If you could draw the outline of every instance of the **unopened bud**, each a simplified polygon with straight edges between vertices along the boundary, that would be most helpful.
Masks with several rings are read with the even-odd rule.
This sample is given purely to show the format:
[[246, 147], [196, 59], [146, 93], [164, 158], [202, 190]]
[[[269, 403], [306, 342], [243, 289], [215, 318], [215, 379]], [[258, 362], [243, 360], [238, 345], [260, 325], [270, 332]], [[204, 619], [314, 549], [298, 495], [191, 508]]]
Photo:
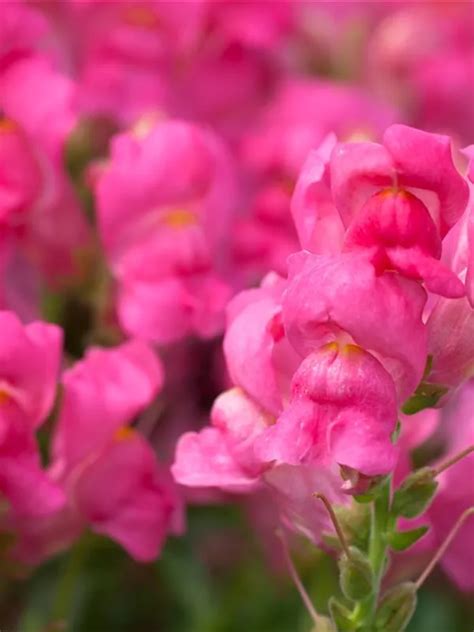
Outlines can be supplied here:
[[368, 559], [357, 547], [349, 546], [350, 558], [344, 553], [339, 560], [340, 578], [340, 583], [343, 594], [350, 600], [357, 601], [366, 597], [373, 592], [374, 582], [374, 576], [372, 568]]
[[382, 599], [376, 613], [375, 620], [375, 630], [382, 632], [403, 632], [410, 621], [416, 607], [417, 597], [417, 592], [416, 585], [412, 582], [405, 582], [394, 587], [387, 592]]
[[338, 630], [330, 619], [326, 617], [320, 617], [316, 626], [312, 628], [312, 632], [338, 632]]
[[397, 516], [402, 516], [406, 518], [413, 518], [421, 515], [431, 502], [438, 486], [438, 484], [434, 477], [435, 471], [428, 467], [425, 467], [414, 472], [405, 479], [399, 489], [394, 493], [392, 507], [392, 513]]
[[331, 616], [333, 627], [332, 629], [335, 629], [339, 632], [353, 632], [356, 628], [356, 623], [353, 622], [351, 618], [351, 611], [345, 606], [339, 602], [336, 598], [332, 597], [329, 601], [329, 609]]

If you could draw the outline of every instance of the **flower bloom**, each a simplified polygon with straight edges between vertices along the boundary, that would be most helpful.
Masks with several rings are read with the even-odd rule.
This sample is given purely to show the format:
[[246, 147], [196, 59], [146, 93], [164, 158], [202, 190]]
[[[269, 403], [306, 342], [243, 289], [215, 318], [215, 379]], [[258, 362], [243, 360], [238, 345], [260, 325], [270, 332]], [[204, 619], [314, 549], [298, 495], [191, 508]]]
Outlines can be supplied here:
[[62, 486], [67, 496], [67, 505], [54, 514], [34, 524], [18, 523], [20, 538], [16, 553], [25, 560], [34, 562], [72, 542], [88, 524], [96, 532], [107, 535], [118, 542], [137, 560], [150, 560], [156, 557], [167, 533], [181, 528], [180, 506], [175, 489], [167, 471], [157, 463], [153, 450], [144, 437], [130, 426], [130, 422], [150, 402], [162, 385], [163, 375], [161, 366], [156, 356], [143, 342], [131, 341], [111, 350], [90, 349], [83, 360], [64, 372], [62, 403], [53, 439], [52, 460], [48, 473], [51, 480]]
[[[439, 490], [428, 512], [428, 518], [431, 524], [436, 546], [440, 546], [457, 520], [464, 511], [473, 505], [474, 497], [472, 486], [472, 478], [474, 470], [474, 456], [472, 453], [443, 472], [438, 476]], [[447, 445], [448, 458], [474, 444], [474, 383], [471, 379], [460, 389], [442, 412], [442, 425]], [[439, 562], [443, 568], [462, 590], [473, 590], [474, 584], [471, 569], [474, 562], [474, 524], [470, 518], [461, 529]]]
[[188, 123], [177, 121], [162, 121], [153, 126], [142, 135], [131, 132], [119, 135], [113, 140], [110, 160], [97, 179], [96, 190], [100, 233], [107, 257], [118, 283], [118, 315], [123, 328], [133, 335], [163, 343], [172, 342], [192, 333], [205, 337], [217, 334], [223, 325], [223, 310], [230, 294], [226, 248], [232, 216], [232, 175], [225, 150], [211, 133]]
[[61, 357], [62, 334], [58, 327], [41, 322], [33, 322], [24, 326], [12, 312], [0, 311], [0, 362], [1, 366], [0, 377], [0, 490], [9, 502], [14, 516], [28, 520], [48, 514], [62, 506], [65, 500], [61, 488], [48, 478], [41, 466], [39, 451], [34, 433], [46, 419], [54, 402]]

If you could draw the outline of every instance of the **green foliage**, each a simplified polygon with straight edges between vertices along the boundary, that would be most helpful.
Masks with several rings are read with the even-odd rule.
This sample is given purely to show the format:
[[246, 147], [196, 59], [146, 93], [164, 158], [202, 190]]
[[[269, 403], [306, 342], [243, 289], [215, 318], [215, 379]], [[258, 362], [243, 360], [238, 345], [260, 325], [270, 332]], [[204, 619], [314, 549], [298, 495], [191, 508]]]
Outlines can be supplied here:
[[[43, 565], [29, 578], [11, 578], [0, 587], [0, 622], [8, 632], [57, 632], [64, 623], [63, 632], [329, 632], [314, 628], [294, 586], [278, 560], [270, 561], [264, 556], [261, 539], [247, 522], [240, 508], [232, 506], [192, 508], [189, 517], [189, 528], [184, 538], [170, 540], [156, 564], [136, 564], [117, 546], [105, 538], [89, 534], [69, 552]], [[325, 613], [329, 603], [334, 621], [338, 617], [339, 631], [360, 631], [338, 588], [337, 567], [332, 557], [317, 550], [302, 539], [293, 550], [295, 561], [311, 599], [319, 612]], [[449, 589], [439, 573], [420, 593], [419, 605], [408, 632], [471, 632], [474, 627], [474, 614], [468, 602], [464, 607], [456, 591]], [[273, 553], [278, 553], [278, 545], [266, 542]], [[356, 513], [365, 506], [355, 505]]]
[[438, 484], [434, 477], [434, 473], [431, 468], [427, 467], [415, 471], [408, 476], [394, 493], [392, 507], [391, 511], [394, 516], [402, 516], [406, 518], [413, 518], [422, 514], [431, 502], [437, 489]]
[[403, 632], [408, 624], [416, 608], [417, 592], [416, 585], [411, 582], [404, 582], [387, 591], [383, 597], [377, 610], [374, 624], [375, 630], [382, 632]]
[[421, 526], [414, 529], [402, 531], [393, 531], [388, 534], [388, 542], [392, 549], [399, 551], [403, 551], [409, 548], [424, 536], [428, 532], [429, 528], [428, 526]]
[[432, 408], [436, 406], [441, 398], [448, 392], [449, 388], [438, 384], [431, 384], [423, 381], [418, 387], [414, 394], [406, 401], [402, 407], [402, 411], [407, 415], [412, 415], [427, 408]]

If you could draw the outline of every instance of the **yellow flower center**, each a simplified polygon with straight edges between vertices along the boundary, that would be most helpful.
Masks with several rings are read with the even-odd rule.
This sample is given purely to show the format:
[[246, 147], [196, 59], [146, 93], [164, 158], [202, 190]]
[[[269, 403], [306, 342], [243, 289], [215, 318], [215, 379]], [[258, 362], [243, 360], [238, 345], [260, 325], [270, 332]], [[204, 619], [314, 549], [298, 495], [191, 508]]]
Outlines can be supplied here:
[[128, 441], [135, 437], [136, 433], [134, 429], [129, 426], [124, 426], [117, 429], [114, 434], [114, 439], [119, 442]]
[[131, 26], [135, 26], [149, 29], [153, 29], [159, 27], [159, 19], [156, 13], [151, 8], [143, 6], [131, 6], [125, 8], [122, 12], [122, 18], [125, 23]]
[[163, 221], [165, 225], [171, 228], [178, 229], [183, 228], [194, 225], [198, 223], [198, 218], [196, 213], [185, 208], [177, 208], [165, 212], [163, 215]]
[[17, 126], [16, 122], [11, 119], [4, 117], [0, 116], [0, 133], [6, 133], [13, 132], [17, 127]]
[[10, 394], [4, 389], [0, 388], [0, 406], [7, 404], [12, 399]]

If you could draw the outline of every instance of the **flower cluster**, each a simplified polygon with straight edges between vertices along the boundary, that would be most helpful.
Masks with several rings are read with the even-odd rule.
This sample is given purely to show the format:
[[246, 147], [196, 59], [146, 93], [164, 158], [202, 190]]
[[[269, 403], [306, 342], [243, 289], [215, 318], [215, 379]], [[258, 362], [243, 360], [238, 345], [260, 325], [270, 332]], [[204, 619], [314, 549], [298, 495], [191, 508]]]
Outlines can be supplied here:
[[[337, 544], [345, 603], [330, 602], [331, 624], [338, 630], [403, 630], [414, 608], [394, 608], [396, 598], [410, 604], [422, 579], [379, 598], [389, 548], [429, 553], [455, 538], [440, 562], [460, 588], [473, 589], [474, 521], [467, 521], [472, 500], [474, 377], [474, 159], [472, 98], [473, 23], [467, 3], [347, 3], [198, 0], [187, 2], [65, 0], [61, 2], [14, 0], [0, 11], [0, 533], [13, 535], [13, 543], [2, 556], [32, 566], [69, 547], [87, 528], [115, 540], [137, 561], [156, 559], [168, 535], [185, 531], [184, 504], [200, 498], [197, 488], [213, 500], [258, 498], [276, 527], [304, 535], [317, 545]], [[428, 446], [419, 469], [413, 466], [413, 450]], [[364, 519], [365, 542], [350, 525]], [[394, 624], [387, 612], [409, 612]]]

